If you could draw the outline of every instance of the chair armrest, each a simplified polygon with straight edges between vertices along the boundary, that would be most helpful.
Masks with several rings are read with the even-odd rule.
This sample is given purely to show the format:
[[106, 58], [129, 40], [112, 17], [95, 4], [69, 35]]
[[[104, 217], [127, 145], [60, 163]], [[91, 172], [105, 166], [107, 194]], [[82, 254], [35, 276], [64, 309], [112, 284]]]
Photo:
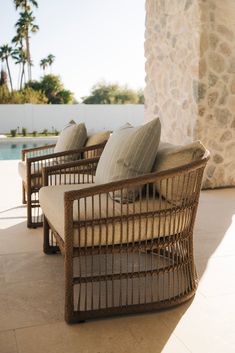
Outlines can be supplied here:
[[45, 152], [45, 150], [49, 150], [50, 153], [51, 151], [55, 146], [55, 144], [49, 144], [51, 145], [43, 146], [35, 147], [26, 149], [22, 149], [22, 161], [26, 161], [25, 160], [27, 156], [27, 154], [31, 154], [29, 155], [32, 156], [35, 154], [37, 155], [37, 153], [41, 151]]
[[[98, 185], [94, 185], [84, 189], [80, 190], [76, 190], [65, 192], [65, 200], [69, 201], [73, 201], [78, 200], [85, 197], [93, 196], [97, 194], [114, 192], [118, 190], [125, 189], [130, 189], [134, 187], [141, 187], [141, 188], [147, 184], [154, 184], [158, 182], [161, 183], [166, 182], [178, 176], [182, 177], [187, 174], [198, 170], [203, 171], [209, 158], [209, 154], [206, 154], [204, 158], [199, 161], [196, 161], [186, 165], [159, 172], [154, 172], [135, 177], [130, 178], [107, 183]], [[202, 173], [201, 178], [202, 180]]]
[[31, 182], [31, 178], [33, 177], [37, 177], [41, 175], [42, 175], [42, 168], [45, 167], [45, 160], [48, 165], [48, 166], [59, 165], [66, 163], [68, 163], [68, 159], [73, 159], [78, 160], [82, 158], [85, 152], [89, 151], [100, 152], [102, 151], [106, 143], [106, 142], [103, 143], [91, 146], [85, 147], [79, 149], [62, 152], [45, 154], [44, 155], [27, 158], [26, 159], [27, 181], [28, 184], [32, 183]]
[[[53, 179], [53, 185], [60, 185], [63, 181], [63, 184], [79, 184], [80, 182], [84, 182], [88, 183], [89, 181], [87, 178], [85, 182], [84, 177], [80, 179], [79, 176], [82, 175], [88, 175], [92, 176], [92, 183], [100, 157], [93, 158], [74, 161], [56, 165], [44, 167], [42, 169], [43, 182], [43, 186], [47, 186], [51, 184]], [[67, 179], [61, 177], [65, 175], [71, 175], [72, 177]], [[53, 176], [57, 175], [57, 178], [53, 177]]]
[[[79, 149], [72, 150], [54, 153], [44, 155], [30, 158], [27, 158], [27, 161], [31, 162], [29, 163], [37, 162], [48, 159], [56, 159], [54, 160], [58, 163], [63, 163], [67, 162], [66, 159], [66, 157], [73, 157], [73, 155], [77, 158], [75, 159], [79, 159], [78, 156], [80, 156], [80, 158], [83, 156], [84, 152], [91, 151], [100, 150], [104, 148], [105, 144], [106, 143], [101, 143], [103, 144], [92, 145], [94, 146], [83, 147]], [[58, 158], [61, 157], [61, 160]], [[64, 158], [64, 162], [63, 160]]]

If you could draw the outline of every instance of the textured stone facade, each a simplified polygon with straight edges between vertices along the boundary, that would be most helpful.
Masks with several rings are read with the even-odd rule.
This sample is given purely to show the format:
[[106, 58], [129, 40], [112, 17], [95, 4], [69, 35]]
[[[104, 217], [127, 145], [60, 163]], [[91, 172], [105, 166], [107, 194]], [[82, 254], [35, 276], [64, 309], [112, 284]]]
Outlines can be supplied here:
[[145, 43], [146, 63], [146, 87], [145, 91], [146, 109], [145, 120], [150, 120], [159, 115], [162, 121], [162, 139], [170, 142], [183, 144], [199, 138], [211, 152], [211, 158], [205, 174], [204, 187], [215, 187], [235, 185], [235, 0], [146, 0], [146, 39]]

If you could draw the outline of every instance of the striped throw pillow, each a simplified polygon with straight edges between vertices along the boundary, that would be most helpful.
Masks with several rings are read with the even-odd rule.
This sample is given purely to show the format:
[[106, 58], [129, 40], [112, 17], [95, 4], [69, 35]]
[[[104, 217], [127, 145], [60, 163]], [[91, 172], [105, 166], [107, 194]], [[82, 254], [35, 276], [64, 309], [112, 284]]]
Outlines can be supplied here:
[[[112, 134], [108, 141], [100, 158], [97, 168], [95, 180], [96, 184], [101, 184], [123, 179], [125, 179], [141, 175], [151, 171], [156, 155], [160, 139], [161, 127], [159, 117], [139, 127], [132, 127], [129, 123], [124, 126]], [[119, 191], [115, 195], [115, 199], [121, 199], [122, 202], [135, 198], [136, 192], [132, 190], [132, 197], [127, 191], [123, 191], [121, 198]]]

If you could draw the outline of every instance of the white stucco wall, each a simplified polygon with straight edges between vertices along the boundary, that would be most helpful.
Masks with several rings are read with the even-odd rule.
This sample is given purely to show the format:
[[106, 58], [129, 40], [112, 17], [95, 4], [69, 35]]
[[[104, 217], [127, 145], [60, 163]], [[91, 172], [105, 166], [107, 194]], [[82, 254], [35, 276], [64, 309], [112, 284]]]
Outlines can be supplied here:
[[8, 133], [12, 129], [19, 127], [20, 131], [24, 127], [31, 131], [35, 130], [39, 132], [45, 129], [52, 130], [52, 126], [55, 129], [60, 130], [72, 119], [78, 122], [85, 122], [88, 130], [91, 131], [97, 131], [107, 129], [114, 130], [127, 122], [129, 122], [134, 125], [141, 125], [144, 121], [144, 105], [133, 105], [129, 104], [125, 105], [85, 105], [81, 104], [75, 105], [36, 105], [26, 104], [24, 105], [0, 105], [0, 133]]

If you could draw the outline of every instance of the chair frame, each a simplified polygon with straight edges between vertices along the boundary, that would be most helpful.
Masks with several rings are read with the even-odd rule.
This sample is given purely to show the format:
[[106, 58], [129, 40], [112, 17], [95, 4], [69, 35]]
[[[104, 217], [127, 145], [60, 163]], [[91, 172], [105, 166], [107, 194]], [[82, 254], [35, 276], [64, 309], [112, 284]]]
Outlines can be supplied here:
[[[101, 185], [88, 185], [86, 189], [64, 192], [65, 240], [56, 231], [56, 225], [51, 224], [44, 215], [44, 253], [49, 254], [60, 252], [64, 255], [65, 267], [65, 320], [69, 323], [82, 322], [89, 319], [125, 314], [154, 311], [175, 306], [188, 300], [194, 296], [198, 282], [193, 253], [193, 231], [199, 199], [204, 168], [209, 158], [209, 152], [206, 152], [202, 159], [183, 166], [158, 173], [151, 173], [137, 177]], [[105, 225], [109, 223], [113, 224], [118, 222], [122, 225], [124, 221], [128, 221], [134, 215], [128, 215], [116, 217], [108, 217], [104, 219], [81, 220], [74, 220], [74, 204], [92, 198], [96, 195], [105, 194], [108, 198], [111, 193], [137, 187], [142, 191], [144, 186], [147, 194], [150, 186], [156, 185], [157, 181], [160, 186], [160, 197], [162, 205], [158, 209], [143, 212], [139, 211], [135, 216], [138, 220], [142, 217], [160, 217], [160, 222], [166, 222], [166, 217], [170, 217], [170, 222], [174, 221], [177, 213], [184, 212], [190, 215], [190, 222], [184, 231], [175, 231], [173, 235], [165, 234], [157, 237], [153, 234], [151, 239], [147, 239], [116, 244], [112, 239], [112, 244], [108, 243], [89, 246], [74, 247], [75, 228], [78, 232], [83, 227], [93, 227], [97, 223]], [[98, 257], [100, 262], [101, 256], [107, 259], [107, 256], [120, 256], [120, 262], [123, 255], [127, 257], [136, 255], [149, 257], [158, 256], [166, 260], [166, 265], [156, 269], [151, 266], [143, 271], [138, 268], [109, 274], [106, 267], [105, 273], [88, 273], [76, 275], [76, 270], [74, 262], [77, 258], [80, 265], [83, 259]], [[178, 295], [170, 295], [166, 298], [154, 300], [151, 293], [151, 299], [147, 298], [146, 289], [144, 297], [140, 301], [141, 293], [138, 302], [124, 300], [122, 294], [122, 282], [131, 283], [151, 278], [151, 286], [156, 284], [161, 276], [166, 276], [169, 282], [172, 275], [177, 281], [177, 285], [180, 290]], [[82, 167], [85, 174], [90, 169], [91, 175], [95, 172], [99, 158], [67, 163], [62, 166], [54, 166], [43, 168], [43, 186], [50, 186], [50, 178], [53, 174], [75, 172]], [[183, 177], [185, 198], [177, 205], [172, 205], [166, 209], [166, 201], [161, 196], [161, 188], [163, 184], [167, 185], [175, 181]], [[102, 288], [103, 283], [105, 287], [106, 303], [102, 303], [102, 299], [99, 293], [99, 300], [98, 307], [93, 305], [93, 286], [97, 285]], [[114, 304], [114, 293], [112, 293], [112, 303], [108, 302], [108, 292], [115, 281], [119, 281], [121, 289], [119, 295], [119, 305]], [[187, 280], [185, 289], [179, 279], [183, 272]], [[189, 185], [192, 179], [194, 183], [194, 191], [189, 193]], [[79, 292], [79, 299], [75, 301], [75, 285]], [[79, 310], [81, 300], [84, 304], [83, 310]], [[89, 294], [88, 288], [92, 288], [92, 295]], [[107, 233], [107, 237], [112, 236]]]
[[105, 145], [107, 141], [104, 142], [104, 143], [69, 151], [54, 153], [55, 144], [27, 149], [22, 149], [22, 161], [26, 161], [26, 182], [22, 181], [22, 203], [27, 205], [27, 228], [35, 228], [39, 227], [43, 225], [43, 218], [41, 212], [38, 196], [39, 195], [39, 191], [42, 186], [42, 169], [44, 165], [45, 161], [49, 161], [47, 165], [62, 164], [68, 163], [68, 159], [79, 159], [84, 158], [84, 153], [89, 152], [101, 154]]

